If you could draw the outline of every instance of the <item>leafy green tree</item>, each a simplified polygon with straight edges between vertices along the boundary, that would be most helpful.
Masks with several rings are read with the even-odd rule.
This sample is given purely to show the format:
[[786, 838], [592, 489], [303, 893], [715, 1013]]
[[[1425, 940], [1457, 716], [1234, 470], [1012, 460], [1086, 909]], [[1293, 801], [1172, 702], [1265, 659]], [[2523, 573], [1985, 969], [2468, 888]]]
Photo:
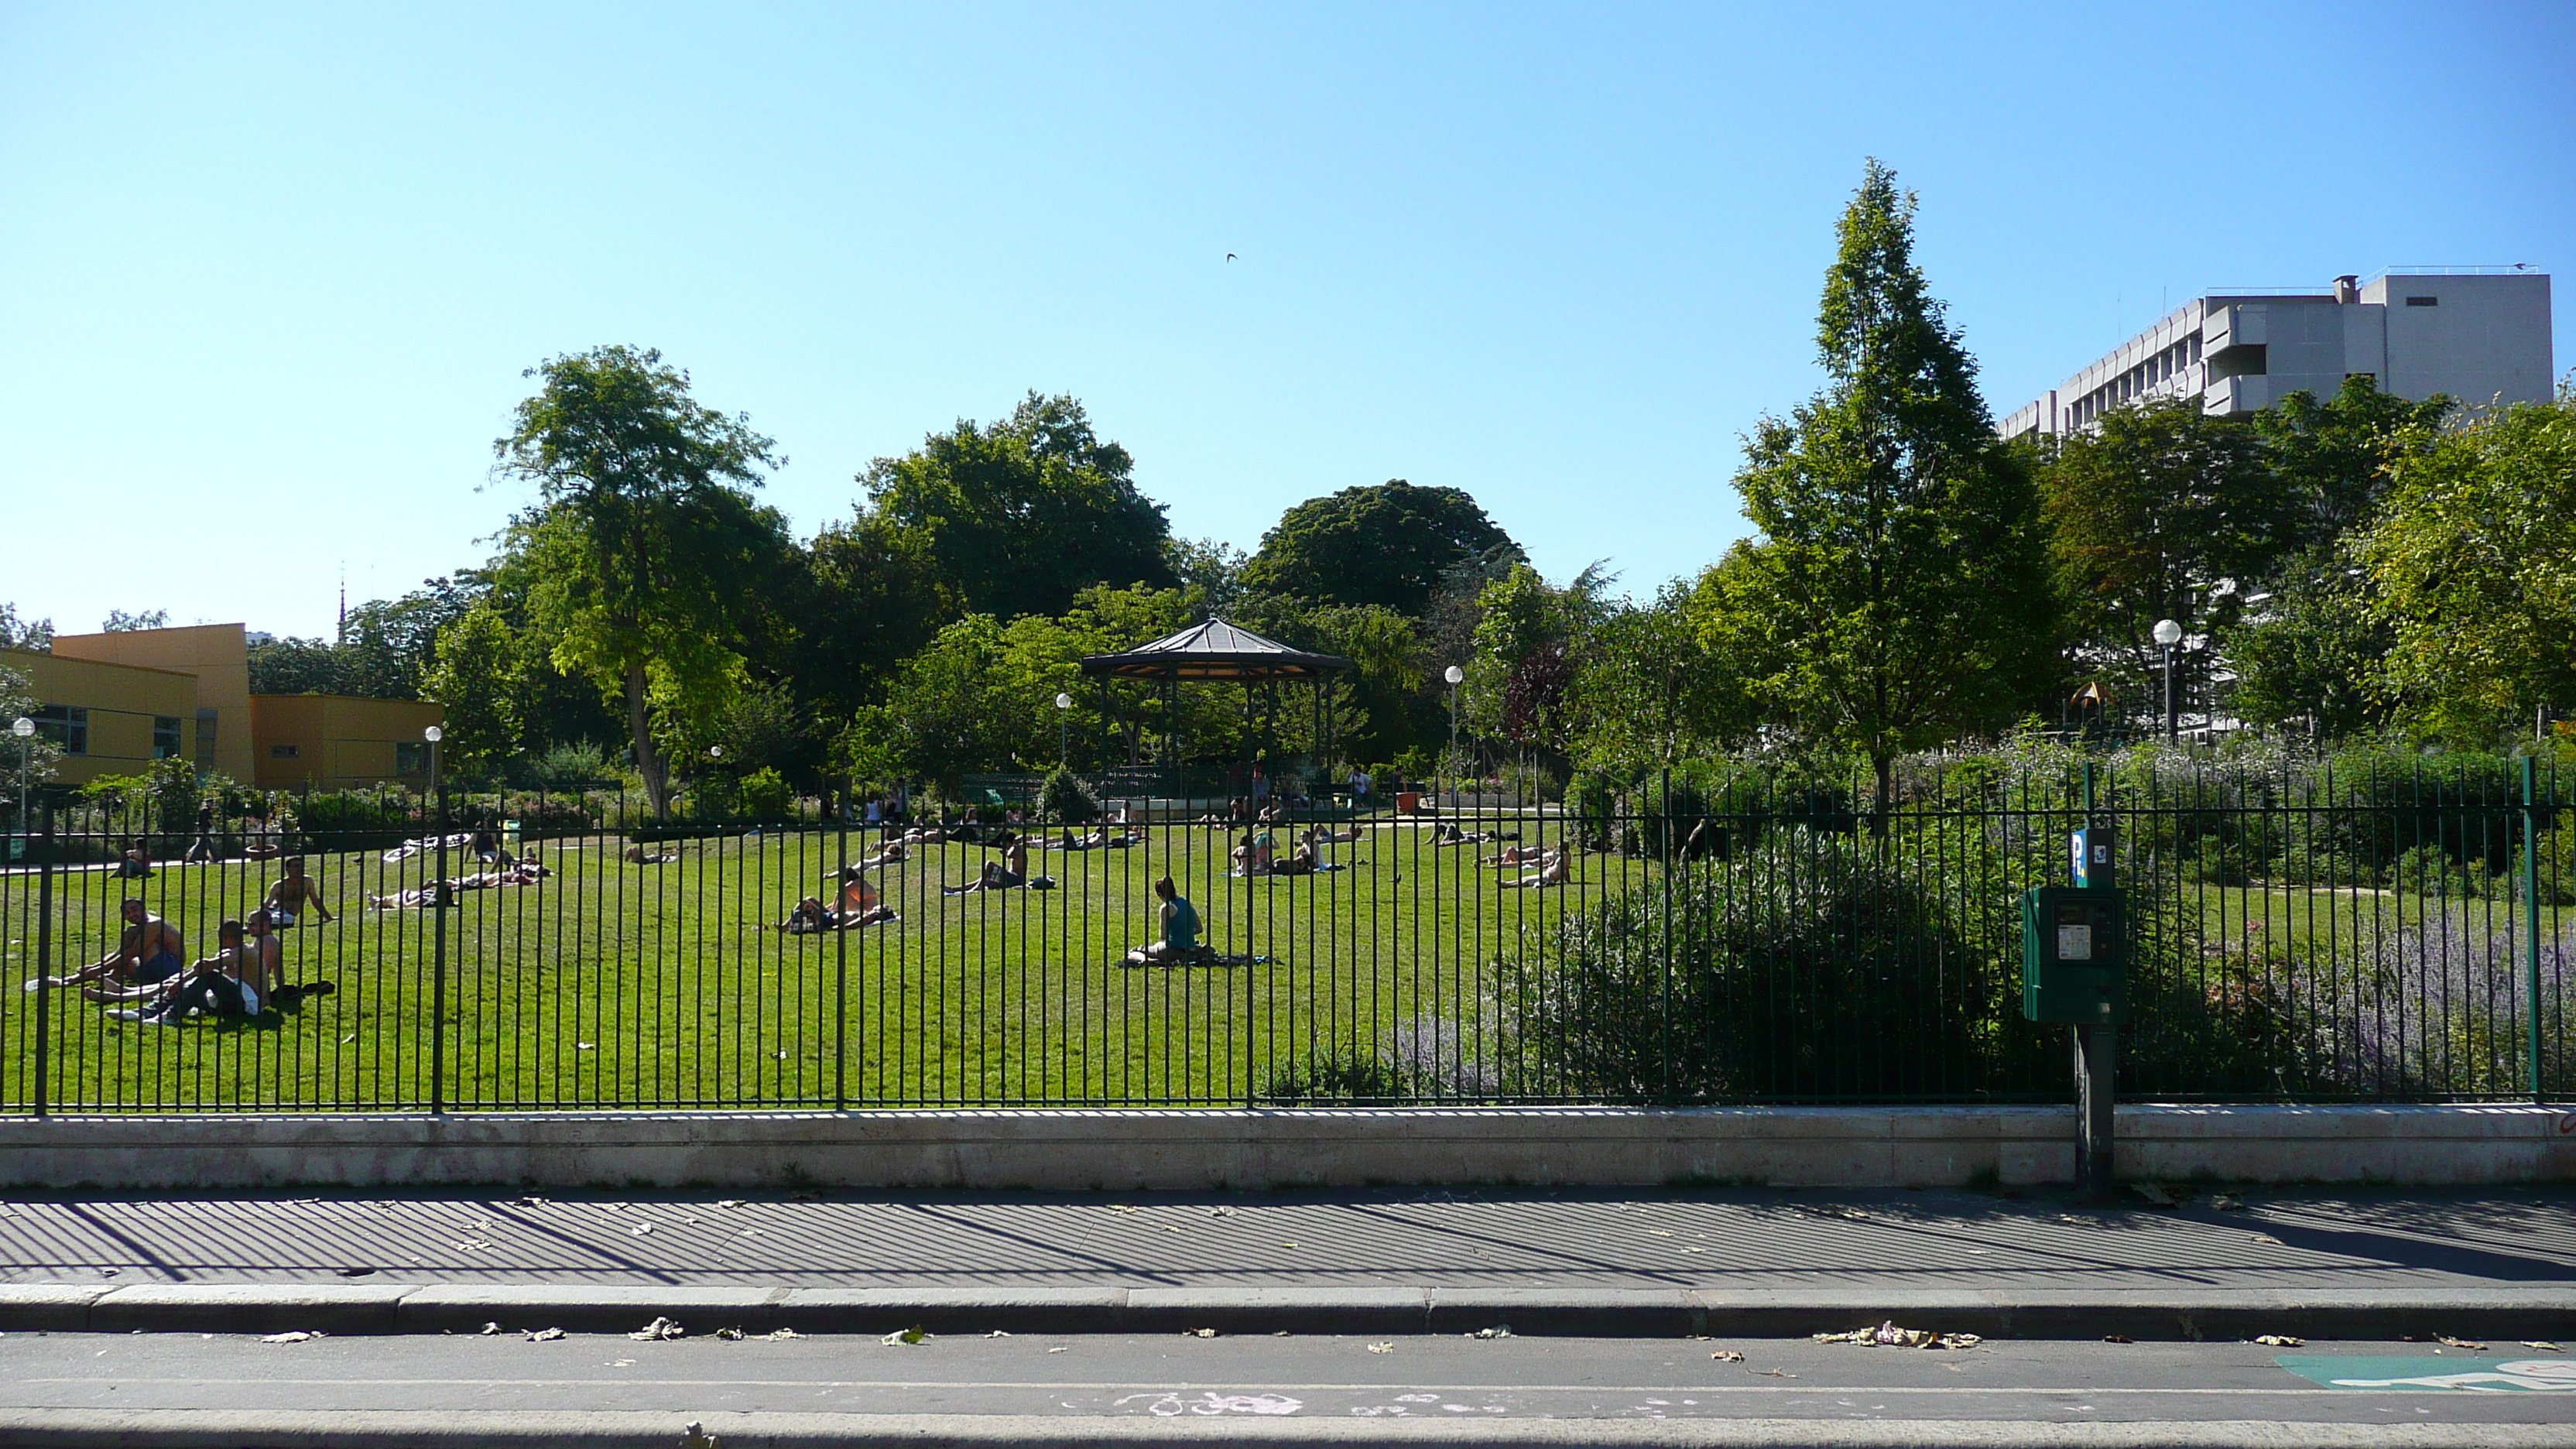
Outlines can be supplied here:
[[2401, 449], [2391, 467], [2391, 486], [2375, 522], [2356, 540], [2356, 551], [2378, 593], [2378, 615], [2393, 635], [2386, 680], [2425, 731], [2483, 743], [2505, 725], [2517, 726], [2539, 707], [2562, 713], [2576, 703], [2576, 487], [2576, 387], [2563, 387], [2555, 402], [2508, 407], [2417, 448]]
[[2301, 547], [2311, 552], [2328, 549], [2367, 518], [2386, 491], [2395, 456], [2427, 447], [2454, 408], [2452, 400], [2441, 395], [2417, 403], [2379, 390], [2373, 377], [2357, 374], [2346, 378], [2336, 396], [2321, 402], [2305, 391], [2293, 392], [2253, 419], [2270, 463], [2289, 492]]
[[[2113, 675], [2115, 694], [2160, 715], [2162, 652], [2151, 636], [2156, 621], [2171, 617], [2191, 636], [2208, 636], [2236, 622], [2245, 598], [2276, 570], [2299, 537], [2296, 498], [2284, 477], [2267, 463], [2258, 434], [2248, 424], [2209, 417], [2195, 400], [2183, 399], [2127, 407], [2104, 414], [2093, 429], [2064, 439], [2039, 467], [2040, 492], [2049, 526], [2049, 549], [2075, 676]], [[2209, 652], [2203, 648], [2176, 660], [2179, 668], [2205, 668]]]
[[1765, 418], [1746, 441], [1747, 461], [1735, 481], [1761, 537], [1744, 551], [1742, 602], [1759, 612], [1741, 623], [1768, 636], [1775, 671], [1757, 685], [1769, 707], [1810, 734], [1867, 756], [1876, 772], [1879, 816], [1890, 806], [1896, 757], [2008, 719], [2044, 673], [2051, 620], [2034, 491], [2026, 470], [1995, 440], [1969, 357], [1911, 256], [1915, 197], [1897, 192], [1894, 173], [1874, 160], [1838, 227], [1839, 255], [1828, 272], [1819, 319], [1820, 356], [1831, 383], [1787, 419]]
[[792, 617], [795, 635], [788, 670], [799, 696], [836, 716], [882, 696], [901, 661], [930, 641], [943, 622], [963, 612], [961, 600], [943, 575], [924, 535], [898, 527], [881, 513], [861, 512], [852, 521], [824, 529], [804, 551]]
[[15, 649], [36, 652], [49, 652], [54, 631], [52, 620], [22, 618], [14, 603], [0, 602], [0, 649]]
[[1690, 580], [1668, 584], [1650, 605], [1618, 608], [1589, 631], [1567, 700], [1574, 727], [1573, 752], [1586, 767], [1616, 778], [1634, 778], [1648, 770], [1674, 766], [1728, 744], [1743, 730], [1747, 713], [1738, 673], [1703, 640], [1695, 605], [1698, 586]]
[[284, 636], [250, 645], [247, 651], [250, 691], [255, 694], [351, 694], [343, 682], [343, 662], [337, 649], [329, 641]]
[[880, 458], [861, 476], [875, 513], [896, 529], [916, 535], [967, 608], [999, 618], [1063, 612], [1080, 590], [1096, 584], [1170, 586], [1176, 581], [1165, 552], [1169, 531], [1162, 507], [1143, 496], [1132, 480], [1133, 459], [1123, 447], [1099, 438], [1081, 405], [1070, 397], [1043, 397], [1032, 391], [1009, 419], [983, 427], [965, 419], [903, 458]]
[[131, 611], [111, 609], [101, 626], [102, 632], [131, 632], [162, 629], [169, 627], [169, 615], [166, 609]]
[[1167, 546], [1167, 558], [1181, 587], [1192, 596], [1193, 610], [1199, 617], [1232, 617], [1246, 593], [1243, 577], [1249, 556], [1231, 545], [1213, 538], [1194, 541], [1175, 538]]
[[1380, 485], [1350, 488], [1294, 505], [1264, 537], [1258, 550], [1241, 571], [1245, 587], [1343, 605], [1374, 605], [1419, 618], [1449, 569], [1490, 556], [1519, 557], [1519, 549], [1463, 489], [1415, 486], [1401, 478]]
[[484, 775], [520, 752], [518, 652], [512, 631], [497, 611], [485, 605], [471, 610], [444, 628], [437, 637], [435, 663], [423, 683], [423, 696], [443, 706], [443, 753], [463, 774]]
[[886, 704], [860, 708], [842, 753], [853, 760], [888, 760], [902, 776], [933, 781], [953, 796], [964, 774], [1007, 767], [1023, 757], [1033, 743], [1030, 701], [1002, 667], [1006, 648], [1003, 626], [989, 614], [970, 614], [942, 628], [929, 644], [902, 662]]
[[[8, 814], [5, 827], [12, 830], [19, 828], [19, 814], [32, 803], [22, 796], [22, 782], [33, 795], [50, 782], [61, 755], [60, 746], [41, 732], [27, 741], [0, 734], [0, 801], [5, 801]], [[33, 714], [39, 706], [29, 676], [0, 661], [0, 728]]]
[[748, 493], [776, 463], [770, 439], [693, 399], [687, 374], [664, 364], [658, 351], [609, 346], [549, 360], [526, 375], [542, 379], [539, 392], [518, 405], [513, 431], [495, 442], [496, 472], [535, 484], [542, 504], [519, 519], [512, 531], [536, 567], [531, 606], [551, 627], [555, 664], [622, 695], [634, 761], [656, 814], [667, 815], [671, 791], [668, 764], [656, 737], [656, 720], [699, 721], [730, 700], [744, 663], [737, 641], [753, 630], [764, 588], [775, 581], [788, 551], [783, 518]]
[[2230, 705], [2234, 713], [2254, 723], [2275, 727], [2305, 722], [2317, 736], [2332, 739], [2375, 728], [2388, 714], [2377, 685], [2392, 639], [2378, 612], [2367, 574], [2339, 554], [2330, 552], [2297, 560], [2280, 572], [2270, 593], [2248, 601], [2248, 619], [2219, 636], [2219, 652], [2238, 674]]

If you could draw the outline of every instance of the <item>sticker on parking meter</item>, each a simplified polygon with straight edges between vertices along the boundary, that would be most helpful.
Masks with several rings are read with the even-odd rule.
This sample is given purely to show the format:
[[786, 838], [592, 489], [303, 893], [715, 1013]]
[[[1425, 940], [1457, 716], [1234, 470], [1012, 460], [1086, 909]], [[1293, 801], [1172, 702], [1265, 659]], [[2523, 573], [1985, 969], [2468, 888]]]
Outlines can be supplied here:
[[2060, 924], [2057, 929], [2057, 958], [2061, 961], [2090, 961], [2093, 957], [2092, 927], [2088, 924]]

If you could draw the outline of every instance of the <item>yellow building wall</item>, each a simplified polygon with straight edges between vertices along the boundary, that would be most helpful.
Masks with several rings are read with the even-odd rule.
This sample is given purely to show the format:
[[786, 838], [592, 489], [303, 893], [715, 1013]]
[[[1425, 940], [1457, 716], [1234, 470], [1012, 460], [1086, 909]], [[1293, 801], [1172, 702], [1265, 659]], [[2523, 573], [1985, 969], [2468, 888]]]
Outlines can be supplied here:
[[191, 755], [202, 769], [217, 770], [237, 780], [251, 781], [255, 772], [254, 728], [249, 691], [246, 632], [242, 623], [54, 636], [53, 653], [57, 658], [80, 659], [182, 672], [196, 676], [195, 699], [191, 711]]
[[408, 771], [398, 746], [422, 744], [422, 730], [443, 720], [443, 708], [435, 703], [370, 699], [334, 695], [306, 694], [250, 696], [251, 733], [256, 757], [254, 783], [265, 789], [329, 789], [388, 783], [426, 785], [425, 756], [411, 752], [420, 762]]
[[39, 705], [76, 707], [88, 711], [87, 750], [62, 756], [54, 778], [61, 783], [79, 785], [105, 775], [141, 775], [153, 762], [155, 723], [162, 718], [179, 720], [179, 756], [195, 761], [198, 678], [189, 673], [101, 662], [33, 651], [0, 650], [0, 665], [28, 677]]

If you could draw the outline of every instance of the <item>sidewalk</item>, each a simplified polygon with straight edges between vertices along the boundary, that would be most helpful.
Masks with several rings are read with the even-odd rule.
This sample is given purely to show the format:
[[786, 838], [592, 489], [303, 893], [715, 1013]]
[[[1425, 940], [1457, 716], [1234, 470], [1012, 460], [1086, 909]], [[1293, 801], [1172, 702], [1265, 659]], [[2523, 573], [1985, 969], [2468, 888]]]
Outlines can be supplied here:
[[0, 1330], [428, 1332], [561, 1327], [573, 1332], [631, 1329], [664, 1314], [691, 1328], [881, 1333], [916, 1323], [938, 1331], [1464, 1332], [1508, 1322], [1518, 1333], [1802, 1335], [1884, 1320], [1999, 1337], [2233, 1338], [2247, 1335], [2576, 1337], [2576, 1209], [2563, 1191], [2522, 1189], [2450, 1194], [2253, 1191], [2239, 1205], [2204, 1191], [2166, 1209], [2137, 1196], [2107, 1207], [2045, 1193], [1542, 1192], [1071, 1196], [1016, 1194], [689, 1194], [401, 1197], [350, 1195], [160, 1201], [72, 1194], [0, 1201]]

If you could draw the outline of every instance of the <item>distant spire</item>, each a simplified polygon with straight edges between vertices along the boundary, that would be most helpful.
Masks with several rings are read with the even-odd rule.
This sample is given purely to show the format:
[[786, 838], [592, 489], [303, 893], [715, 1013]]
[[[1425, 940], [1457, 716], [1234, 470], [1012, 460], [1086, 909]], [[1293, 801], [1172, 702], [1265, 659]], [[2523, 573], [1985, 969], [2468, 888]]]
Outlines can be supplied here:
[[345, 559], [340, 564], [338, 616], [335, 628], [335, 644], [344, 643], [347, 606], [346, 601], [346, 572]]

